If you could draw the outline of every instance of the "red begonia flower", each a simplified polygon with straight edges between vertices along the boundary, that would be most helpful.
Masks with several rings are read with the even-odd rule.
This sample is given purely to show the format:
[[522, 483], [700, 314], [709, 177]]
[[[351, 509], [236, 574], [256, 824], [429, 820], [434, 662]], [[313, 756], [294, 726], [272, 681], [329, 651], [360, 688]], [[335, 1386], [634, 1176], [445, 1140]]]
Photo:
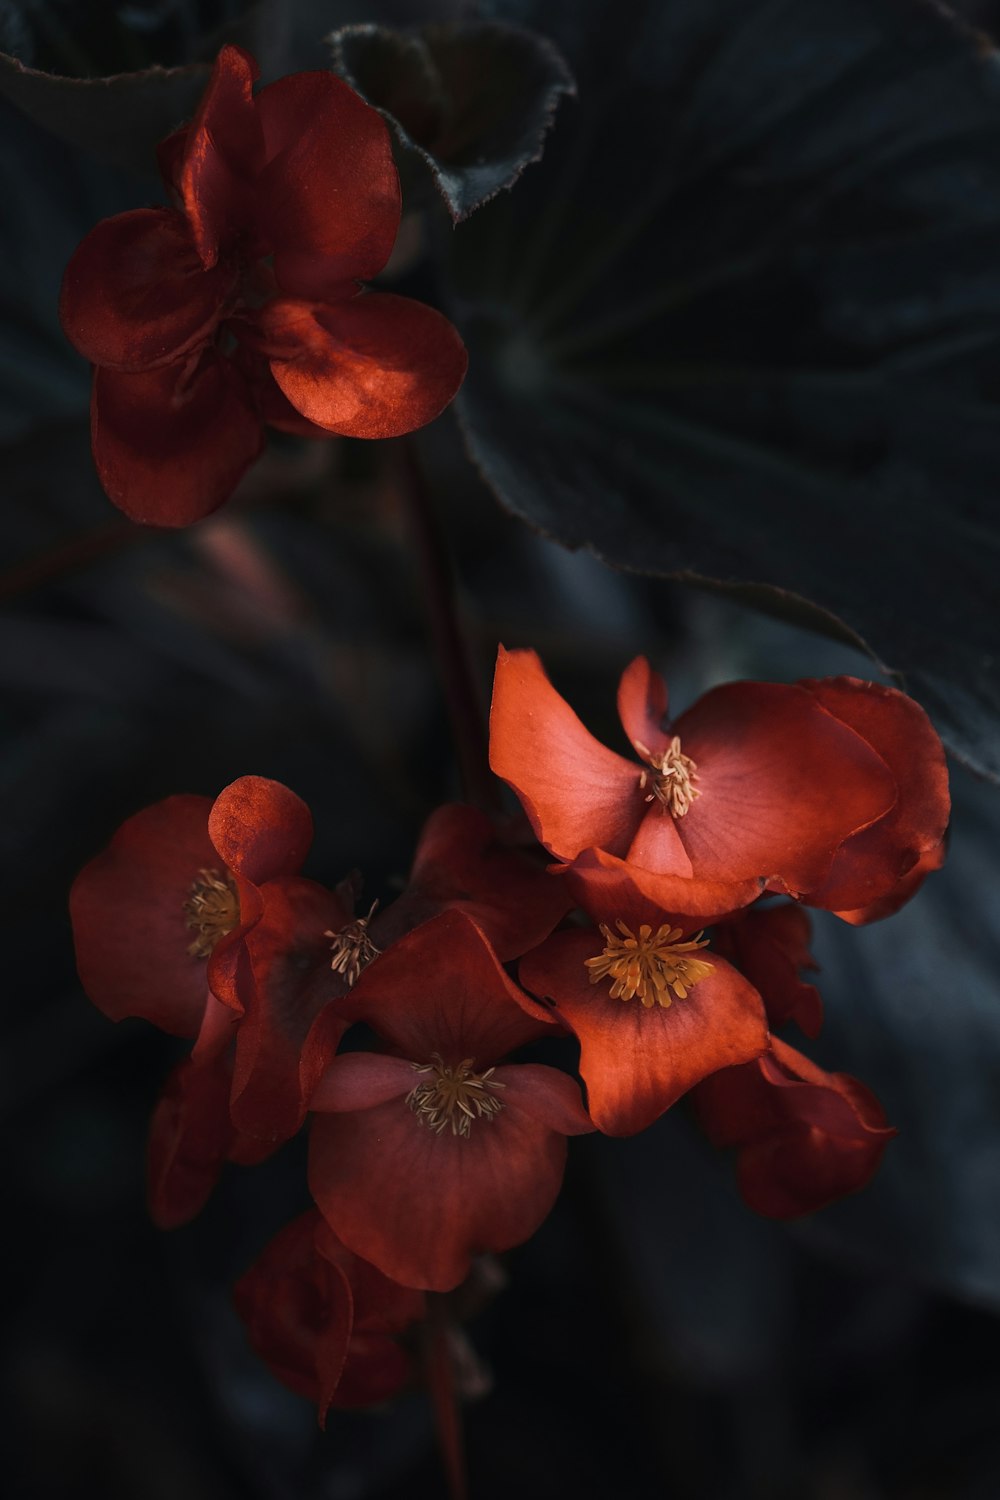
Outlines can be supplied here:
[[333, 1057], [348, 1023], [341, 1003], [364, 968], [405, 934], [449, 908], [461, 911], [478, 925], [503, 963], [517, 957], [547, 936], [571, 907], [571, 895], [522, 852], [502, 844], [491, 818], [477, 809], [460, 804], [444, 804], [433, 812], [422, 829], [406, 889], [387, 907], [357, 918], [352, 910], [339, 922], [331, 921], [332, 955], [328, 950], [324, 963], [326, 1006], [309, 1035], [302, 1052], [301, 1071], [303, 1097], [307, 1098]]
[[737, 1175], [741, 1194], [750, 1207], [764, 1216], [785, 1219], [808, 1214], [866, 1186], [877, 1169], [886, 1145], [894, 1134], [877, 1099], [863, 1084], [845, 1074], [826, 1072], [777, 1038], [772, 1038], [770, 1051], [752, 1063], [715, 1074], [698, 1087], [695, 1098], [699, 1117], [713, 1145], [738, 1148]]
[[361, 976], [350, 995], [350, 1012], [379, 1032], [393, 1054], [348, 1053], [334, 1059], [314, 1096], [309, 1171], [311, 1192], [328, 1223], [345, 1244], [401, 1283], [436, 1291], [450, 1290], [464, 1278], [475, 1253], [508, 1249], [530, 1236], [551, 1210], [563, 1177], [567, 1136], [591, 1130], [576, 1083], [564, 1074], [541, 1065], [497, 1066], [500, 1059], [522, 1044], [551, 1032], [556, 1023], [509, 980], [479, 929], [461, 912], [447, 911], [404, 936]]
[[388, 261], [400, 221], [399, 187], [387, 127], [379, 115], [330, 72], [292, 74], [253, 94], [258, 69], [249, 54], [230, 44], [222, 49], [194, 121], [161, 144], [160, 166], [179, 207], [134, 210], [100, 223], [79, 246], [66, 269], [60, 301], [61, 324], [70, 340], [96, 366], [91, 416], [95, 463], [109, 497], [133, 519], [166, 526], [188, 525], [221, 505], [261, 449], [265, 420], [287, 430], [379, 438], [410, 432], [432, 420], [447, 406], [464, 378], [467, 356], [457, 332], [441, 313], [407, 298], [360, 290]]
[[601, 924], [600, 928], [557, 932], [519, 964], [519, 980], [528, 990], [553, 1002], [559, 1017], [580, 1041], [580, 1071], [586, 1085], [588, 1110], [595, 1125], [605, 1134], [624, 1137], [645, 1129], [699, 1081], [716, 1070], [749, 1061], [767, 1046], [767, 1022], [759, 994], [740, 973], [691, 935], [692, 924], [674, 927], [655, 906], [621, 890], [615, 905], [587, 909]]
[[823, 1019], [822, 1000], [816, 987], [800, 979], [800, 971], [818, 969], [809, 949], [811, 926], [807, 913], [798, 906], [787, 903], [771, 907], [757, 907], [738, 913], [717, 927], [713, 941], [716, 952], [725, 957], [749, 979], [762, 997], [770, 1025], [777, 1027], [793, 1019], [807, 1036], [816, 1037], [821, 1030]]
[[395, 1337], [424, 1315], [424, 1294], [398, 1285], [345, 1248], [314, 1209], [293, 1221], [274, 1238], [233, 1289], [236, 1308], [247, 1327], [250, 1343], [284, 1385], [317, 1404], [321, 1427], [330, 1407], [371, 1405], [387, 1400], [406, 1384], [411, 1374], [410, 1359]]
[[[825, 878], [843, 840], [885, 815], [897, 798], [894, 778], [884, 760], [856, 731], [832, 715], [804, 687], [752, 682], [732, 683], [710, 691], [672, 725], [665, 727], [666, 687], [644, 658], [636, 658], [622, 676], [618, 697], [619, 716], [638, 758], [630, 761], [596, 742], [550, 683], [535, 652], [499, 648], [491, 716], [490, 764], [516, 791], [542, 844], [561, 860], [572, 861], [589, 849], [623, 862], [621, 873], [642, 872], [643, 892], [665, 908], [674, 905], [674, 897], [660, 898], [655, 883], [660, 876], [731, 884], [743, 894], [762, 878], [779, 878], [791, 892], [814, 888]], [[711, 905], [693, 888], [692, 900]]]
[[[273, 1143], [294, 1133], [301, 1121], [297, 1049], [319, 1005], [300, 1023], [282, 1024], [280, 975], [269, 973], [268, 1005], [257, 1000], [252, 963], [286, 973], [302, 957], [288, 912], [287, 886], [294, 885], [302, 903], [295, 920], [337, 921], [342, 909], [323, 893], [317, 909], [312, 883], [291, 878], [307, 854], [312, 834], [311, 814], [300, 798], [279, 783], [250, 775], [231, 784], [216, 798], [173, 796], [131, 817], [74, 881], [70, 904], [80, 979], [91, 1000], [112, 1020], [137, 1015], [178, 1036], [197, 1037], [192, 1068], [178, 1074], [161, 1107], [156, 1131], [158, 1162], [171, 1161], [173, 1135], [189, 1133], [185, 1122], [200, 1113], [212, 1118], [219, 1090], [211, 1090], [208, 1068], [224, 1056], [235, 1036], [236, 1056], [224, 1062], [233, 1093], [232, 1129]], [[219, 1166], [228, 1149], [219, 1130], [205, 1126], [205, 1150]]]
[[199, 1213], [207, 1201], [227, 1160], [250, 1165], [262, 1160], [276, 1148], [272, 1143], [262, 1144], [239, 1134], [230, 1117], [229, 1100], [232, 1082], [232, 1055], [222, 1054], [200, 1061], [187, 1057], [169, 1076], [152, 1115], [147, 1153], [147, 1186], [150, 1217], [158, 1228], [171, 1229], [187, 1223]]
[[926, 874], [942, 865], [945, 853], [944, 836], [951, 811], [947, 767], [942, 743], [922, 707], [898, 690], [848, 677], [801, 682], [824, 709], [863, 737], [887, 763], [896, 781], [897, 797], [891, 809], [875, 822], [848, 838], [838, 851], [822, 884], [798, 896], [809, 904], [830, 909], [851, 923], [860, 924], [892, 914], [916, 892]]

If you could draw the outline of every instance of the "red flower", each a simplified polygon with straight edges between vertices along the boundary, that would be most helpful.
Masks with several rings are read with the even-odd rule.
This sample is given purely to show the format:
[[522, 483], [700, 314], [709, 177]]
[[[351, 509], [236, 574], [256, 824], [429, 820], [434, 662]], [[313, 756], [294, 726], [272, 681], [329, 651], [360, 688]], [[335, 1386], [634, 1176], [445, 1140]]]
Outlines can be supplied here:
[[[334, 899], [318, 887], [290, 876], [304, 860], [313, 834], [307, 806], [282, 784], [251, 775], [234, 782], [215, 799], [185, 795], [171, 797], [130, 817], [75, 880], [69, 899], [79, 975], [88, 997], [112, 1020], [139, 1015], [171, 1034], [197, 1039], [192, 1059], [171, 1077], [154, 1119], [150, 1161], [151, 1202], [157, 1223], [181, 1223], [200, 1208], [226, 1158], [259, 1159], [262, 1147], [240, 1139], [247, 1134], [280, 1141], [285, 1118], [272, 1101], [282, 1088], [281, 1070], [290, 1064], [270, 1017], [245, 1002], [253, 992], [252, 956], [274, 939], [275, 911], [287, 912], [291, 887], [301, 912], [316, 910], [315, 892], [322, 894], [322, 920], [328, 920]], [[222, 1111], [231, 1088], [234, 1102], [233, 1117]], [[235, 1037], [235, 1058], [226, 1055]], [[254, 1108], [240, 1107], [245, 1095]]]
[[699, 1117], [713, 1145], [738, 1148], [737, 1171], [740, 1192], [750, 1207], [766, 1217], [786, 1219], [810, 1213], [866, 1186], [877, 1169], [886, 1145], [896, 1131], [886, 1127], [884, 1111], [866, 1086], [845, 1074], [826, 1072], [777, 1038], [772, 1038], [770, 1051], [752, 1063], [715, 1074], [700, 1085], [695, 1094]]
[[275, 1237], [234, 1289], [234, 1299], [253, 1346], [283, 1384], [316, 1403], [321, 1427], [330, 1408], [372, 1405], [387, 1400], [406, 1384], [411, 1374], [410, 1359], [395, 1337], [424, 1315], [423, 1293], [398, 1285], [347, 1250], [313, 1209], [292, 1222]]
[[499, 1060], [518, 1046], [551, 1032], [555, 1023], [508, 979], [479, 929], [459, 911], [446, 911], [405, 936], [363, 974], [349, 997], [352, 1017], [373, 1027], [392, 1049], [392, 1054], [348, 1053], [334, 1059], [315, 1096], [309, 1170], [310, 1188], [322, 1214], [343, 1242], [399, 1282], [432, 1290], [447, 1291], [464, 1279], [474, 1253], [506, 1250], [529, 1237], [549, 1213], [562, 1181], [567, 1136], [591, 1130], [575, 1081], [550, 1067], [535, 1065], [498, 1066]]
[[719, 925], [714, 935], [714, 947], [748, 978], [762, 997], [770, 1024], [777, 1027], [793, 1019], [807, 1036], [816, 1037], [821, 1030], [823, 1018], [822, 1000], [816, 987], [799, 979], [800, 971], [818, 969], [809, 949], [811, 926], [807, 913], [797, 906], [786, 903], [776, 906], [754, 907], [734, 915]]
[[614, 905], [587, 904], [600, 929], [560, 931], [521, 961], [518, 978], [527, 989], [554, 1002], [558, 1016], [580, 1041], [580, 1072], [586, 1084], [588, 1111], [599, 1131], [622, 1137], [645, 1129], [699, 1081], [716, 1070], [749, 1061], [767, 1046], [767, 1025], [761, 999], [750, 983], [692, 932], [692, 922], [672, 926], [665, 913], [621, 885]]
[[950, 803], [947, 767], [943, 747], [925, 712], [912, 699], [894, 689], [848, 677], [800, 683], [826, 711], [858, 733], [883, 758], [895, 778], [897, 795], [893, 806], [879, 819], [847, 839], [837, 852], [822, 884], [798, 897], [808, 904], [831, 909], [853, 925], [865, 923], [893, 914], [915, 893], [929, 872], [943, 865]]
[[[629, 760], [597, 743], [549, 682], [534, 651], [501, 651], [497, 665], [491, 720], [491, 765], [517, 792], [541, 842], [559, 859], [570, 862], [579, 886], [625, 877], [660, 907], [697, 916], [717, 915], [750, 902], [767, 879], [793, 894], [829, 902], [825, 882], [844, 878], [844, 889], [876, 893], [911, 866], [923, 846], [941, 841], [940, 746], [921, 713], [904, 696], [842, 679], [798, 685], [741, 682], [715, 688], [666, 728], [667, 687], [641, 657], [622, 676], [618, 699], [620, 719], [639, 759]], [[911, 765], [902, 756], [908, 738], [915, 756]]]
[[[340, 1004], [367, 965], [407, 933], [447, 909], [456, 909], [473, 919], [503, 962], [517, 957], [548, 935], [569, 909], [570, 894], [520, 851], [502, 845], [492, 821], [477, 809], [459, 804], [445, 804], [432, 813], [422, 830], [407, 886], [398, 899], [382, 910], [371, 909], [366, 916], [355, 916], [352, 905], [326, 935], [329, 942], [323, 965], [325, 1006], [305, 1041], [301, 1061], [302, 1098], [306, 1100], [334, 1056], [348, 1024], [348, 1011]], [[300, 964], [291, 974], [300, 984], [313, 985]], [[299, 1000], [282, 1006], [285, 1014], [307, 1010]], [[346, 902], [346, 886], [340, 889]]]
[[228, 45], [221, 50], [195, 120], [161, 147], [161, 167], [180, 207], [138, 209], [101, 222], [80, 244], [65, 273], [59, 312], [68, 339], [95, 364], [91, 436], [98, 473], [111, 500], [135, 520], [170, 526], [188, 525], [221, 505], [261, 450], [264, 422], [296, 432], [382, 438], [410, 432], [435, 418], [453, 398], [465, 374], [466, 354], [456, 331], [440, 313], [409, 298], [358, 290], [385, 266], [401, 220], [399, 190], [387, 128], [380, 116], [331, 73], [294, 73], [252, 94], [257, 65], [243, 49]]

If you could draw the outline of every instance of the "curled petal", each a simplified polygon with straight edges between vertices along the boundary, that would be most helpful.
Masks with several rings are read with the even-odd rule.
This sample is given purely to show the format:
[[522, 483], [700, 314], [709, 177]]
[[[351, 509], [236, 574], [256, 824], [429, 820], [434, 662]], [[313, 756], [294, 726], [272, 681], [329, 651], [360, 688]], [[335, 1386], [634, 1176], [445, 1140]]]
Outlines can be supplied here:
[[212, 357], [193, 369], [183, 362], [136, 374], [98, 368], [94, 377], [91, 418], [93, 452], [100, 479], [111, 501], [133, 520], [150, 525], [180, 528], [207, 516], [227, 499], [262, 447], [263, 429], [242, 380], [227, 362]]
[[[202, 264], [209, 269], [217, 263], [221, 249], [251, 223], [250, 184], [263, 163], [263, 140], [252, 97], [252, 87], [259, 71], [252, 57], [242, 49], [232, 44], [222, 47], [197, 112], [184, 138], [184, 152], [177, 179]], [[177, 168], [171, 152], [166, 161], [168, 170]]]
[[911, 899], [920, 888], [927, 875], [942, 867], [947, 853], [947, 841], [943, 838], [940, 844], [922, 854], [916, 863], [896, 881], [888, 893], [863, 907], [835, 911], [835, 915], [852, 925], [865, 925], [892, 915]]
[[549, 870], [565, 881], [574, 899], [594, 921], [611, 920], [623, 915], [630, 921], [629, 912], [638, 906], [645, 914], [635, 920], [653, 920], [658, 913], [661, 922], [668, 913], [681, 927], [706, 926], [755, 900], [764, 890], [764, 879], [756, 878], [735, 882], [686, 878], [673, 874], [658, 874], [597, 849], [586, 849], [569, 864], [549, 866]]
[[152, 1116], [147, 1153], [147, 1187], [150, 1216], [158, 1228], [171, 1229], [188, 1222], [201, 1211], [214, 1188], [235, 1136], [229, 1116], [230, 1067], [224, 1058], [216, 1058], [202, 1066], [188, 1058], [171, 1072]]
[[227, 786], [213, 804], [208, 821], [209, 834], [219, 856], [231, 870], [256, 885], [279, 876], [296, 874], [301, 867], [312, 843], [313, 825], [311, 813], [303, 800], [281, 783], [260, 776], [244, 776]]
[[535, 651], [508, 651], [499, 647], [490, 719], [490, 767], [515, 790], [541, 843], [560, 859], [570, 860], [591, 846], [624, 856], [646, 810], [639, 785], [640, 768], [597, 742], [550, 682]]
[[824, 710], [810, 693], [797, 686], [741, 681], [713, 689], [679, 719], [675, 727], [685, 753], [695, 760], [700, 793], [677, 827], [699, 877], [736, 881], [754, 876], [781, 876], [793, 894], [814, 887], [825, 877], [837, 849], [844, 840], [885, 814], [896, 799], [896, 782], [884, 760], [859, 734]]
[[320, 1113], [341, 1113], [368, 1109], [391, 1100], [403, 1099], [414, 1086], [414, 1065], [405, 1059], [372, 1053], [350, 1052], [333, 1058], [310, 1101], [310, 1110]]
[[595, 1126], [605, 1134], [623, 1137], [643, 1130], [702, 1079], [721, 1068], [747, 1062], [767, 1046], [767, 1025], [760, 997], [750, 984], [724, 961], [708, 953], [713, 970], [667, 1008], [611, 997], [607, 978], [591, 984], [586, 961], [602, 952], [603, 942], [599, 933], [578, 931], [558, 933], [520, 963], [520, 980], [534, 993], [552, 1000], [565, 1024], [576, 1034], [581, 1044], [580, 1071], [587, 1087], [588, 1109]]
[[307, 419], [330, 432], [358, 438], [379, 439], [399, 436], [424, 426], [445, 410], [463, 381], [468, 357], [458, 333], [442, 314], [420, 302], [386, 293], [368, 293], [332, 304], [278, 300], [266, 306], [259, 315], [271, 352], [271, 369], [277, 384], [294, 407]]
[[233, 271], [219, 266], [207, 272], [199, 259], [186, 218], [166, 207], [134, 210], [102, 221], [86, 236], [70, 260], [63, 279], [59, 310], [63, 330], [79, 352], [95, 364], [125, 371], [143, 371], [174, 360], [211, 337], [236, 279]]
[[816, 987], [799, 979], [800, 970], [814, 970], [818, 967], [809, 950], [811, 926], [807, 913], [799, 906], [788, 903], [739, 913], [720, 925], [714, 936], [714, 948], [737, 967], [753, 984], [763, 999], [770, 1023], [775, 1027], [793, 1019], [808, 1037], [819, 1035], [823, 1018], [822, 1000]]
[[378, 960], [367, 967], [342, 1005], [344, 1014], [366, 1023], [410, 1061], [426, 1062], [434, 1052], [448, 1052], [448, 1063], [472, 1057], [480, 1068], [496, 1062], [517, 1047], [552, 1032], [554, 1023], [550, 1015], [526, 996], [507, 976], [483, 934], [465, 914], [450, 908], [401, 937]]
[[168, 1033], [192, 1037], [198, 1034], [206, 1008], [207, 985], [205, 960], [191, 954], [192, 935], [184, 908], [201, 870], [219, 863], [208, 834], [209, 798], [179, 794], [136, 813], [119, 828], [107, 848], [86, 866], [73, 884], [69, 902], [80, 981], [91, 1000], [111, 1020], [140, 1015]]
[[635, 749], [644, 759], [660, 754], [667, 749], [671, 738], [664, 727], [668, 705], [667, 686], [662, 676], [654, 671], [645, 657], [639, 656], [624, 671], [619, 685], [617, 701], [619, 716], [626, 734]]
[[398, 231], [401, 212], [400, 190], [387, 127], [381, 116], [342, 81], [329, 72], [300, 72], [283, 78], [261, 90], [255, 102], [267, 163], [257, 184], [257, 223], [262, 242], [274, 252], [276, 276], [284, 290], [294, 296], [323, 298], [344, 282], [371, 279], [387, 262]]
[[[852, 913], [846, 919], [855, 922], [873, 920], [898, 909], [913, 894], [928, 871], [939, 867], [944, 857], [944, 835], [951, 812], [947, 767], [942, 744], [922, 707], [896, 689], [847, 677], [805, 682], [801, 684], [831, 715], [857, 732], [885, 761], [896, 780], [897, 796], [893, 807], [874, 823], [847, 839], [837, 852], [824, 882], [805, 897], [809, 904]], [[859, 912], [870, 907], [871, 915], [860, 916]]]

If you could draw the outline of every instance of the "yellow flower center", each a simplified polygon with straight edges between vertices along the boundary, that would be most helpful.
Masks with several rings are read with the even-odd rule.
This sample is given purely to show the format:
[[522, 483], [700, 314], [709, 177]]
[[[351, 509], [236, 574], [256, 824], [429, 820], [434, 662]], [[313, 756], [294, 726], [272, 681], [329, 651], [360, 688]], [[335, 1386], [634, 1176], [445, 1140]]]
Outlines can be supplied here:
[[701, 792], [693, 783], [698, 779], [697, 766], [693, 759], [682, 752], [680, 738], [675, 735], [666, 749], [658, 755], [654, 755], [639, 744], [635, 747], [648, 759], [650, 769], [641, 771], [640, 788], [650, 788], [645, 798], [646, 802], [656, 802], [675, 818], [683, 817]]
[[503, 1109], [503, 1102], [494, 1093], [506, 1086], [493, 1078], [495, 1068], [490, 1068], [480, 1075], [473, 1071], [473, 1058], [466, 1059], [453, 1067], [445, 1064], [438, 1053], [433, 1053], [430, 1064], [411, 1064], [417, 1074], [426, 1075], [426, 1081], [417, 1084], [406, 1097], [406, 1102], [422, 1124], [439, 1135], [449, 1127], [453, 1136], [468, 1138], [474, 1120], [492, 1121]]
[[324, 936], [331, 939], [331, 970], [343, 975], [349, 987], [354, 985], [364, 968], [382, 953], [368, 935], [368, 927], [378, 904], [377, 899], [372, 905], [366, 917], [353, 920], [338, 931], [326, 930]]
[[656, 1004], [668, 1009], [673, 998], [684, 999], [692, 988], [711, 973], [714, 966], [704, 960], [689, 956], [708, 945], [699, 932], [695, 938], [678, 942], [683, 929], [662, 925], [654, 932], [650, 924], [641, 925], [636, 936], [623, 921], [617, 920], [617, 934], [604, 923], [599, 928], [607, 943], [601, 955], [585, 960], [592, 984], [606, 977], [611, 978], [610, 997], [629, 1000], [637, 996], [644, 1007], [649, 1008]]
[[188, 952], [193, 958], [208, 959], [220, 939], [236, 928], [239, 922], [239, 896], [234, 882], [228, 870], [223, 877], [215, 868], [200, 870], [183, 905], [187, 928], [196, 934], [188, 948]]

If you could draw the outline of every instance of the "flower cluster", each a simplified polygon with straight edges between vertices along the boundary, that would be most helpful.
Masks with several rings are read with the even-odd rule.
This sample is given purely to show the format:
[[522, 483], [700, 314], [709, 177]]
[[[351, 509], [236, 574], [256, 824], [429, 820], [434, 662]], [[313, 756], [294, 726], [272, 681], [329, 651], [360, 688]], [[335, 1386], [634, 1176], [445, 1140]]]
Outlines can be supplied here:
[[[470, 1277], [475, 1256], [516, 1247], [540, 1226], [560, 1191], [569, 1137], [596, 1130], [618, 1137], [645, 1129], [689, 1091], [711, 1141], [737, 1150], [740, 1190], [754, 1209], [777, 1218], [803, 1214], [865, 1185], [892, 1134], [876, 1099], [853, 1078], [825, 1071], [770, 1032], [791, 1020], [812, 1037], [823, 1023], [819, 994], [800, 974], [811, 967], [806, 904], [823, 905], [858, 923], [895, 908], [941, 858], [949, 803], [942, 750], [921, 711], [901, 693], [849, 679], [780, 686], [745, 682], [718, 689], [669, 725], [664, 684], [641, 658], [623, 674], [618, 707], [637, 758], [620, 757], [594, 740], [545, 677], [534, 653], [499, 653], [490, 752], [555, 864], [471, 807], [444, 805], [425, 824], [407, 885], [390, 905], [357, 908], [358, 876], [329, 889], [301, 874], [313, 833], [307, 806], [282, 784], [248, 775], [212, 799], [178, 795], [134, 815], [78, 877], [70, 897], [80, 976], [89, 996], [108, 1017], [141, 1016], [194, 1045], [169, 1079], [154, 1113], [149, 1152], [150, 1210], [160, 1226], [180, 1225], [201, 1210], [227, 1160], [249, 1165], [271, 1154], [311, 1117], [308, 1180], [315, 1208], [283, 1229], [238, 1284], [235, 1298], [253, 1344], [285, 1383], [327, 1408], [381, 1401], [407, 1383], [427, 1292], [450, 1293]], [[536, 1052], [567, 1032], [579, 1041], [581, 1083]]]
[[397, 294], [362, 291], [360, 285], [384, 269], [401, 223], [400, 191], [387, 128], [380, 115], [330, 72], [296, 73], [253, 92], [258, 66], [241, 47], [222, 48], [196, 117], [160, 145], [160, 168], [174, 206], [136, 209], [104, 220], [86, 236], [66, 269], [60, 303], [62, 326], [74, 346], [93, 363], [92, 442], [98, 473], [111, 500], [135, 520], [166, 526], [186, 526], [221, 505], [262, 449], [265, 424], [303, 436], [393, 437], [423, 427], [448, 405], [464, 377], [467, 356], [455, 328], [436, 310]]

